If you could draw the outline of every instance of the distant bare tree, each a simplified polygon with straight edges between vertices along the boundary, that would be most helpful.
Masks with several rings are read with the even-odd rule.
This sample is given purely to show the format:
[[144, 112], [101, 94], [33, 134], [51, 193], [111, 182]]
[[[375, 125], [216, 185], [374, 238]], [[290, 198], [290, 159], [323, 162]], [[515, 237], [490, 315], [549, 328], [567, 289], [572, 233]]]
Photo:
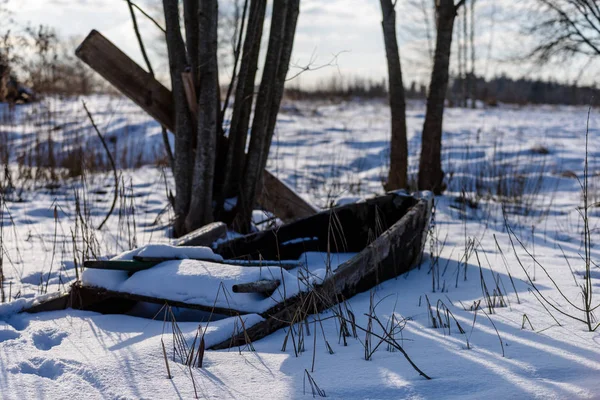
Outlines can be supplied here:
[[470, 40], [471, 62], [471, 68], [470, 73], [468, 76], [468, 84], [469, 96], [471, 100], [471, 108], [474, 109], [476, 108], [475, 72], [475, 62], [476, 58], [475, 53], [475, 6], [476, 0], [471, 0], [470, 5]]
[[539, 62], [547, 62], [554, 58], [565, 58], [575, 55], [600, 56], [600, 3], [596, 0], [535, 0], [538, 8], [535, 18], [531, 18], [531, 23], [527, 28], [527, 32], [537, 38], [538, 43], [529, 53]]
[[430, 190], [439, 195], [443, 190], [443, 180], [444, 174], [441, 167], [441, 145], [444, 104], [449, 78], [449, 67], [454, 21], [460, 7], [465, 4], [465, 0], [461, 0], [456, 4], [451, 0], [438, 0], [436, 4], [437, 26], [437, 35], [434, 62], [427, 101], [426, 114], [422, 136], [422, 144], [419, 167], [418, 185], [420, 190]]
[[388, 73], [389, 101], [391, 112], [391, 134], [390, 167], [387, 181], [385, 187], [387, 191], [407, 187], [407, 174], [408, 154], [405, 96], [402, 76], [400, 59], [396, 35], [396, 17], [395, 6], [396, 2], [391, 0], [380, 0], [383, 18], [382, 25], [387, 59]]

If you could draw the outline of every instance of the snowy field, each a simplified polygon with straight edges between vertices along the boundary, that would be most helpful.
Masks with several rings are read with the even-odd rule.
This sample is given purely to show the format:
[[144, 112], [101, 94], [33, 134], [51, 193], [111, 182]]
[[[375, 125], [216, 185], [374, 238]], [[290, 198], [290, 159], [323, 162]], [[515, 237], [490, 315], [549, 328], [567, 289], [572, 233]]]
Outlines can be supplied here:
[[[19, 108], [12, 114], [0, 109], [0, 161], [9, 168], [1, 179], [4, 196], [0, 216], [4, 303], [0, 304], [0, 399], [48, 398], [125, 399], [152, 398], [250, 398], [275, 399], [325, 397], [339, 399], [458, 398], [600, 398], [600, 332], [590, 332], [584, 321], [582, 289], [586, 285], [582, 188], [588, 109], [569, 107], [503, 107], [486, 109], [447, 109], [444, 121], [443, 163], [449, 190], [435, 200], [437, 204], [421, 267], [348, 300], [346, 307], [356, 316], [357, 334], [341, 338], [339, 321], [331, 310], [309, 320], [309, 331], [301, 344], [287, 340], [285, 329], [244, 348], [206, 352], [203, 368], [190, 368], [175, 360], [172, 325], [143, 315], [110, 315], [70, 310], [29, 315], [15, 312], [41, 295], [64, 291], [77, 277], [82, 259], [115, 255], [148, 243], [169, 243], [168, 224], [171, 214], [166, 194], [173, 189], [172, 177], [164, 161], [160, 128], [126, 99], [93, 96], [85, 99], [115, 156], [120, 172], [121, 187], [115, 211], [102, 230], [97, 230], [113, 201], [114, 179], [96, 134], [91, 130], [79, 100], [56, 100]], [[351, 102], [300, 102], [284, 104], [273, 141], [268, 168], [320, 208], [339, 201], [382, 193], [389, 149], [389, 110], [385, 102], [356, 100]], [[600, 114], [593, 109], [589, 118], [589, 216], [592, 306], [600, 302], [599, 234], [600, 198]], [[178, 327], [191, 345], [200, 325], [212, 343], [231, 334], [239, 322], [230, 318], [205, 324], [199, 314], [177, 312]], [[425, 105], [410, 103], [407, 112], [411, 176], [416, 173]], [[367, 346], [367, 314], [372, 306], [379, 321], [388, 326], [411, 359], [431, 380], [418, 375], [402, 354], [380, 340], [384, 330], [375, 323]], [[82, 158], [99, 172], [77, 175], [72, 160]], [[172, 380], [167, 377], [162, 342], [169, 357]]]

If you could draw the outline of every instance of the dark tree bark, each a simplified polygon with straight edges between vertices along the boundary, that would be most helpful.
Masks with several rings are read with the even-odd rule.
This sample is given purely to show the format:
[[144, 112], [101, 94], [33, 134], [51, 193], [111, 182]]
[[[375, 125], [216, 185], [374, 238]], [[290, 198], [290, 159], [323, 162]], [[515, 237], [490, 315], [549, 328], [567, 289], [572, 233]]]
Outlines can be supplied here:
[[197, 94], [199, 91], [198, 83], [199, 67], [198, 49], [199, 47], [199, 22], [198, 18], [199, 10], [199, 0], [183, 0], [184, 16], [188, 62]]
[[455, 5], [453, 0], [438, 0], [437, 5], [437, 35], [434, 62], [427, 101], [426, 115], [422, 135], [422, 145], [419, 168], [418, 185], [420, 190], [430, 190], [439, 195], [444, 189], [443, 184], [444, 174], [441, 167], [441, 145], [444, 104], [449, 78], [449, 67], [454, 21], [459, 7], [464, 4], [464, 0]]
[[[183, 0], [186, 44], [183, 40], [179, 18], [179, 0], [163, 0], [175, 114], [176, 140], [174, 170], [176, 189], [174, 234], [179, 236], [213, 221], [215, 216], [240, 223], [236, 227], [249, 232], [252, 210], [260, 191], [260, 184], [267, 159], [290, 60], [299, 9], [299, 0], [280, 0], [273, 2], [269, 43], [252, 128], [248, 155], [244, 154], [250, 119], [254, 88], [267, 0], [251, 0], [250, 9], [235, 97], [229, 140], [223, 134], [218, 77], [217, 47], [218, 0]], [[238, 196], [239, 202], [234, 212], [221, 214], [224, 200], [229, 195]]]
[[249, 232], [251, 216], [257, 192], [258, 182], [262, 173], [262, 162], [263, 150], [268, 142], [267, 136], [268, 134], [269, 116], [271, 109], [277, 75], [283, 47], [286, 18], [289, 2], [288, 0], [274, 1], [272, 14], [268, 48], [254, 114], [250, 144], [246, 160], [241, 190], [238, 199], [238, 214], [236, 218], [235, 227], [243, 232]]
[[242, 176], [245, 162], [245, 154], [254, 90], [254, 84], [256, 75], [266, 7], [266, 0], [253, 0], [251, 3], [242, 56], [237, 83], [229, 133], [229, 146], [225, 167], [225, 181], [223, 197], [233, 196], [241, 190], [240, 180]]
[[192, 175], [194, 163], [193, 138], [196, 132], [194, 127], [184, 91], [182, 74], [187, 67], [187, 59], [185, 45], [181, 33], [179, 14], [178, 0], [163, 0], [166, 28], [166, 38], [168, 49], [169, 62], [175, 109], [175, 149], [174, 172], [176, 191], [176, 196], [174, 204], [175, 219], [174, 224], [174, 235], [178, 236], [186, 233], [184, 223], [189, 210], [192, 187]]
[[475, 65], [475, 59], [476, 61], [475, 52], [475, 1], [477, 0], [471, 0], [470, 7], [470, 40], [471, 62], [471, 68], [469, 78], [469, 91], [471, 99], [471, 108], [474, 109], [476, 108], [476, 88]]
[[214, 175], [217, 146], [218, 121], [220, 110], [218, 99], [219, 92], [218, 86], [217, 45], [217, 31], [218, 9], [217, 0], [204, 0], [200, 3], [199, 14], [199, 36], [198, 59], [202, 61], [199, 66], [199, 85], [200, 91], [198, 99], [197, 130], [198, 136], [194, 167], [190, 208], [185, 223], [185, 229], [189, 232], [213, 221], [213, 191]]
[[385, 188], [388, 191], [407, 187], [407, 175], [408, 153], [405, 97], [396, 32], [396, 21], [395, 4], [390, 0], [380, 0], [382, 12], [382, 26], [387, 60], [389, 93], [389, 101], [391, 113], [391, 138], [390, 161], [390, 168]]
[[466, 108], [469, 94], [468, 52], [468, 43], [467, 39], [468, 25], [468, 9], [465, 5], [463, 8], [463, 24], [462, 22], [463, 34], [462, 44], [463, 64], [464, 78], [462, 82], [462, 107]]
[[262, 172], [266, 167], [271, 144], [275, 129], [276, 121], [284, 91], [285, 82], [290, 63], [299, 11], [299, 6], [300, 0], [288, 0], [288, 5], [285, 20], [282, 48], [275, 82], [273, 92], [271, 103], [266, 136], [266, 141], [261, 154], [261, 165], [257, 189], [257, 196], [262, 192]]

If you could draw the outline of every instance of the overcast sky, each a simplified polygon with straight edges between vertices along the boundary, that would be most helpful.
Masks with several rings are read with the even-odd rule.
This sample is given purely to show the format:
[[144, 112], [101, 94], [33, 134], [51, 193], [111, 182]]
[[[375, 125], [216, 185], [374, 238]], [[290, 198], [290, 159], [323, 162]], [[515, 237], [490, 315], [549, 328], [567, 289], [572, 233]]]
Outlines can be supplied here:
[[[380, 80], [386, 76], [386, 63], [380, 22], [381, 14], [379, 0], [302, 0], [300, 14], [292, 59], [292, 74], [294, 70], [293, 65], [304, 66], [312, 59], [316, 66], [330, 63], [334, 55], [338, 55], [336, 65], [305, 73], [295, 80], [296, 85], [315, 86], [335, 74], [346, 80], [355, 77], [367, 77]], [[490, 76], [506, 73], [514, 77], [551, 77], [558, 81], [572, 80], [579, 74], [585, 62], [578, 59], [568, 65], [540, 68], [511, 60], [524, 52], [532, 40], [522, 34], [520, 27], [530, 0], [477, 0], [476, 5], [476, 74]], [[141, 57], [133, 31], [127, 6], [125, 0], [9, 0], [14, 18], [19, 25], [32, 24], [44, 24], [54, 27], [62, 37], [78, 37], [82, 39], [91, 29], [97, 29], [133, 58], [141, 63]], [[398, 0], [397, 11], [397, 26], [404, 80], [407, 87], [413, 79], [423, 84], [428, 82], [430, 72], [429, 51], [432, 41], [427, 39], [427, 23], [420, 4], [430, 5], [431, 0]], [[160, 32], [140, 15], [139, 19], [144, 35], [149, 38], [157, 38]], [[151, 14], [159, 16], [162, 2], [158, 0], [138, 0]], [[591, 83], [597, 80], [596, 68], [587, 68], [580, 82]], [[456, 48], [453, 43], [453, 58], [450, 70], [456, 70]], [[154, 63], [166, 62], [156, 51], [153, 56]], [[220, 0], [220, 6], [223, 10], [232, 0]], [[429, 15], [429, 27], [433, 21]]]

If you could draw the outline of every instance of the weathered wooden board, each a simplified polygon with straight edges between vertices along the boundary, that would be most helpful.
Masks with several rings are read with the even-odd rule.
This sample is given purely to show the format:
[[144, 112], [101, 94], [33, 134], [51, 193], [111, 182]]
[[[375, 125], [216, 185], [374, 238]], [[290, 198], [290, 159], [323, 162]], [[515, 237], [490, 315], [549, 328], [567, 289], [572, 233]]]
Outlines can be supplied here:
[[[253, 342], [285, 327], [289, 327], [292, 321], [301, 321], [308, 315], [325, 310], [345, 299], [367, 290], [386, 280], [397, 276], [409, 270], [420, 261], [421, 254], [430, 217], [431, 205], [429, 200], [421, 199], [407, 213], [367, 246], [357, 255], [343, 264], [328, 278], [320, 285], [314, 287], [311, 293], [303, 293], [261, 314], [265, 320], [251, 327], [244, 333], [212, 346], [211, 349], [222, 349], [246, 344], [248, 336]], [[307, 296], [313, 296], [315, 302], [306, 302]]]
[[394, 194], [388, 194], [358, 203], [337, 207], [277, 228], [246, 236], [219, 244], [215, 251], [227, 259], [244, 257], [248, 258], [276, 260], [281, 259], [298, 259], [302, 253], [307, 251], [336, 252], [360, 252], [368, 245], [403, 216], [407, 210], [416, 204], [417, 200], [413, 197]]
[[[92, 260], [84, 261], [84, 268], [110, 270], [118, 270], [133, 273], [149, 269], [161, 263], [168, 261], [181, 260], [177, 258], [142, 257], [134, 256], [134, 260]], [[278, 267], [289, 270], [301, 267], [305, 264], [299, 261], [283, 261], [261, 260], [227, 260], [221, 261], [209, 259], [194, 259], [192, 260], [203, 261], [220, 264], [225, 268], [230, 265], [245, 267]]]
[[70, 292], [65, 292], [57, 296], [24, 309], [19, 312], [24, 313], [35, 313], [51, 311], [63, 310], [67, 308], [70, 304], [71, 294]]
[[[80, 59], [106, 79], [114, 86], [170, 131], [175, 133], [174, 107], [171, 92], [100, 33], [94, 29], [77, 49], [76, 54]], [[271, 212], [285, 222], [289, 222], [315, 214], [318, 210], [272, 174], [265, 169], [262, 176], [264, 189], [257, 200], [258, 204], [266, 210]]]
[[265, 294], [269, 296], [280, 286], [281, 282], [279, 279], [274, 280], [270, 280], [265, 279], [257, 281], [245, 283], [241, 283], [233, 285], [232, 288], [233, 293], [260, 293]]
[[75, 54], [83, 61], [119, 90], [133, 101], [159, 122], [173, 132], [175, 127], [174, 118], [174, 106], [171, 92], [151, 75], [131, 59], [98, 31], [92, 30], [76, 50]]
[[133, 261], [125, 260], [88, 260], [84, 262], [84, 268], [94, 269], [113, 270], [118, 270], [133, 273], [152, 268], [153, 267], [164, 261], [152, 261], [144, 260], [146, 261], [131, 260]]
[[222, 222], [215, 222], [204, 226], [181, 237], [174, 241], [174, 246], [202, 246], [211, 247], [213, 243], [220, 239], [226, 238], [227, 234], [227, 226]]
[[234, 316], [247, 314], [247, 312], [237, 310], [229, 308], [224, 308], [187, 303], [168, 299], [116, 291], [92, 287], [87, 287], [79, 285], [73, 285], [71, 290], [73, 294], [73, 302], [72, 307], [76, 309], [90, 310], [105, 313], [116, 313], [115, 308], [115, 304], [123, 305], [124, 303], [131, 302], [129, 307], [137, 302], [144, 302], [162, 305], [167, 304], [173, 307], [179, 307], [197, 310], [220, 315]]
[[284, 222], [289, 223], [301, 218], [305, 218], [316, 214], [319, 211], [313, 206], [301, 197], [292, 189], [273, 175], [272, 173], [265, 169], [263, 173], [262, 182], [263, 186], [260, 198], [257, 200], [259, 205], [264, 209], [271, 212]]

